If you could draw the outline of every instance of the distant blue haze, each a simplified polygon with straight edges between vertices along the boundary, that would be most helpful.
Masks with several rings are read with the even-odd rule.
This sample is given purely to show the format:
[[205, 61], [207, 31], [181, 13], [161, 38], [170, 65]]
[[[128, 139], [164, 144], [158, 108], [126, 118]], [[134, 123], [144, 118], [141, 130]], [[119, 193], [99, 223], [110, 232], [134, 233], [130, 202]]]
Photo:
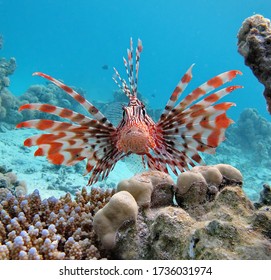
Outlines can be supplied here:
[[[234, 80], [234, 84], [242, 84], [245, 88], [234, 92], [225, 100], [230, 100], [236, 103], [237, 107], [230, 109], [230, 114], [235, 120], [244, 108], [251, 107], [257, 108], [261, 114], [270, 119], [266, 109], [265, 101], [262, 95], [263, 87], [252, 74], [249, 68], [244, 65], [243, 58], [237, 53], [237, 33], [244, 19], [256, 13], [261, 14], [271, 19], [271, 0], [229, 0], [225, 1], [217, 0], [193, 0], [189, 1], [175, 0], [139, 0], [135, 1], [121, 0], [116, 1], [92, 0], [0, 0], [0, 33], [5, 38], [4, 47], [0, 52], [0, 56], [15, 57], [18, 65], [17, 70], [11, 78], [11, 91], [18, 96], [25, 92], [30, 85], [45, 82], [40, 78], [30, 76], [34, 71], [42, 71], [62, 80], [69, 85], [80, 87], [86, 90], [89, 99], [107, 100], [111, 98], [113, 90], [117, 88], [111, 78], [113, 73], [113, 65], [125, 76], [122, 58], [126, 53], [130, 37], [136, 42], [138, 37], [142, 39], [144, 48], [141, 61], [139, 79], [139, 90], [145, 97], [149, 99], [152, 106], [158, 108], [163, 107], [175, 86], [185, 71], [192, 63], [196, 63], [193, 73], [194, 77], [188, 90], [191, 90], [209, 78], [230, 69], [240, 69], [245, 75]], [[108, 70], [101, 67], [108, 64]]]

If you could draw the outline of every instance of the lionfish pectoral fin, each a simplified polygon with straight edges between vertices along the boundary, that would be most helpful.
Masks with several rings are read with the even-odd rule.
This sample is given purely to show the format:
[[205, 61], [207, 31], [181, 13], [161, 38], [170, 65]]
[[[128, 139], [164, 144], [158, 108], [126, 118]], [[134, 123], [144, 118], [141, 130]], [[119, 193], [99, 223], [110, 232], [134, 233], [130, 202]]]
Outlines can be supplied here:
[[160, 119], [162, 119], [172, 110], [180, 96], [184, 91], [191, 80], [192, 78], [192, 69], [195, 64], [192, 64], [183, 76], [175, 88], [170, 97], [161, 115]]
[[40, 76], [50, 81], [62, 89], [75, 100], [99, 122], [108, 126], [113, 127], [112, 123], [110, 123], [104, 115], [91, 103], [87, 100], [85, 98], [70, 87], [66, 85], [54, 78], [44, 73], [40, 72], [36, 72], [32, 74], [34, 75], [32, 76]]
[[[241, 86], [230, 86], [217, 91], [209, 95], [207, 94], [236, 77], [241, 72], [236, 70], [232, 70], [221, 74], [211, 79], [194, 90], [183, 99], [177, 106], [173, 107], [177, 99], [176, 98], [182, 91], [183, 83], [180, 81], [180, 88], [177, 87], [172, 95], [174, 97], [169, 100], [168, 105], [165, 109], [157, 125], [157, 130], [159, 142], [158, 149], [155, 153], [156, 158], [158, 157], [160, 161], [169, 166], [174, 174], [176, 166], [181, 172], [188, 169], [196, 163], [200, 164], [204, 163], [200, 154], [202, 152], [213, 154], [220, 143], [225, 140], [225, 131], [233, 121], [226, 116], [226, 111], [231, 107], [236, 105], [231, 102], [226, 102], [214, 104], [223, 97], [235, 90], [241, 88]], [[190, 81], [191, 77], [189, 68], [187, 77], [183, 80]], [[201, 99], [204, 95], [207, 95], [205, 98]]]
[[83, 125], [94, 120], [86, 116], [76, 112], [69, 109], [64, 108], [56, 106], [49, 104], [35, 103], [31, 103], [29, 104], [25, 104], [19, 107], [18, 111], [27, 110], [35, 110], [46, 113], [55, 115], [69, 120], [75, 123]]
[[90, 172], [92, 172], [87, 185], [91, 185], [95, 183], [99, 180], [99, 178], [103, 179], [107, 177], [109, 174], [114, 168], [117, 162], [124, 156], [122, 152], [119, 152], [115, 146], [110, 146], [107, 152], [105, 152], [99, 160], [97, 160], [97, 156], [94, 156], [88, 159], [87, 165], [86, 168], [85, 175]]

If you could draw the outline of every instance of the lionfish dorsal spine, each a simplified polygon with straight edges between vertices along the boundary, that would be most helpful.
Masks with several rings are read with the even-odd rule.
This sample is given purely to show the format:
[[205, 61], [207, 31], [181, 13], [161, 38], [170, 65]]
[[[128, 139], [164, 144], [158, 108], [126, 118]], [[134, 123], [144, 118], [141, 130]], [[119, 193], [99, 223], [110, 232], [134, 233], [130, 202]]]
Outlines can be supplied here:
[[117, 85], [126, 95], [130, 100], [132, 96], [132, 95], [126, 81], [124, 80], [126, 79], [121, 78], [120, 74], [119, 73], [115, 67], [113, 67], [115, 74], [118, 79], [118, 81], [114, 76], [112, 77], [114, 81]]
[[136, 72], [135, 77], [135, 93], [137, 94], [138, 83], [138, 79], [139, 67], [140, 55], [143, 49], [142, 42], [139, 38], [138, 40], [138, 44], [136, 50], [136, 65], [135, 74]]
[[136, 50], [136, 62], [135, 69], [134, 71], [133, 52], [133, 42], [131, 37], [130, 42], [130, 49], [127, 49], [127, 60], [124, 56], [123, 59], [124, 65], [126, 70], [126, 74], [127, 74], [130, 87], [130, 89], [128, 86], [126, 81], [120, 75], [118, 71], [114, 67], [115, 74], [118, 79], [118, 81], [113, 75], [113, 79], [118, 86], [127, 96], [131, 101], [132, 97], [137, 97], [138, 79], [140, 55], [143, 49], [142, 43], [140, 39], [138, 39], [138, 44]]
[[104, 124], [112, 127], [113, 125], [94, 105], [87, 100], [85, 98], [70, 87], [66, 85], [52, 77], [46, 74], [40, 72], [36, 72], [32, 74], [35, 76], [35, 75], [40, 76], [50, 81], [62, 89], [75, 100], [98, 121]]

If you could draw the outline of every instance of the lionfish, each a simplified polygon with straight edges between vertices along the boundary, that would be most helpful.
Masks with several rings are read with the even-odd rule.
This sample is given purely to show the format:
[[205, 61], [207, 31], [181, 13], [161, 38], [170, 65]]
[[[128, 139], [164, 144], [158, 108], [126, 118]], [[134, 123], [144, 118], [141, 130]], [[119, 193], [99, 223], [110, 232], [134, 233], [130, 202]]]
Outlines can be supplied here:
[[[67, 122], [44, 119], [39, 119], [24, 121], [18, 124], [16, 128], [34, 128], [47, 131], [50, 133], [31, 136], [24, 141], [25, 146], [38, 146], [34, 156], [46, 156], [49, 162], [58, 165], [71, 166], [85, 159], [87, 160], [85, 175], [92, 172], [87, 185], [95, 183], [100, 179], [106, 178], [119, 160], [132, 154], [141, 156], [143, 165], [151, 169], [158, 170], [168, 173], [170, 168], [177, 176], [177, 171], [182, 172], [189, 169], [197, 164], [204, 164], [200, 152], [213, 154], [216, 148], [225, 138], [225, 130], [233, 121], [226, 116], [226, 111], [235, 104], [231, 102], [215, 103], [223, 97], [241, 86], [230, 86], [211, 93], [219, 87], [242, 73], [236, 70], [225, 72], [207, 81], [188, 94], [184, 99], [177, 103], [179, 98], [192, 78], [192, 65], [180, 80], [170, 97], [157, 123], [147, 114], [145, 106], [137, 97], [138, 89], [138, 78], [140, 55], [143, 49], [141, 40], [139, 39], [134, 55], [133, 42], [131, 38], [130, 47], [127, 51], [128, 59], [123, 58], [129, 83], [121, 77], [118, 71], [114, 68], [114, 81], [129, 99], [128, 105], [123, 107], [123, 118], [116, 127], [92, 104], [70, 87], [46, 74], [39, 72], [32, 74], [43, 77], [55, 84], [80, 103], [93, 118], [84, 115], [68, 109], [48, 104], [35, 103], [22, 105], [19, 110], [36, 110], [59, 116], [70, 121]], [[133, 55], [135, 56], [135, 70]]]

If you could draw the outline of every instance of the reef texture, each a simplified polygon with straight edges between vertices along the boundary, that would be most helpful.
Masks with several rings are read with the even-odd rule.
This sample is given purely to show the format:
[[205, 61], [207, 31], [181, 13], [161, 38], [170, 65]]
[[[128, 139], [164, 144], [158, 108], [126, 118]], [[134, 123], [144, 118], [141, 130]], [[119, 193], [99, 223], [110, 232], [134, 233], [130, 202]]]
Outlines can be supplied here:
[[[174, 201], [170, 201], [168, 206], [158, 207], [150, 207], [154, 203], [145, 204], [139, 207], [136, 223], [125, 223], [120, 227], [116, 236], [116, 245], [111, 251], [111, 257], [118, 259], [234, 259], [271, 259], [271, 212], [268, 206], [263, 206], [257, 210], [252, 203], [245, 195], [242, 189], [242, 174], [235, 168], [225, 164], [220, 164], [213, 166], [197, 167], [180, 175], [175, 188], [176, 200], [181, 206], [174, 205]], [[147, 172], [145, 172], [142, 180], [146, 180]], [[137, 189], [139, 179], [133, 186]]]
[[[18, 118], [18, 114], [17, 110], [19, 106], [20, 102], [19, 101], [16, 97], [12, 95], [8, 89], [10, 82], [9, 76], [13, 74], [16, 68], [16, 62], [15, 58], [11, 58], [8, 60], [5, 58], [0, 57], [0, 122], [4, 121], [6, 122], [10, 122], [15, 124], [16, 122], [21, 120], [21, 118]], [[0, 50], [2, 47], [3, 43], [3, 39], [1, 35], [0, 36]]]
[[[13, 57], [8, 60], [5, 58], [0, 57], [0, 132], [4, 132], [8, 129], [13, 129], [14, 125], [24, 120], [36, 118], [57, 119], [57, 117], [50, 115], [37, 111], [28, 111], [18, 112], [18, 108], [22, 105], [28, 103], [46, 103], [66, 108], [75, 110], [79, 112], [82, 110], [79, 104], [76, 102], [62, 90], [56, 86], [51, 83], [44, 85], [34, 85], [29, 88], [25, 93], [18, 97], [14, 96], [8, 89], [10, 83], [9, 76], [13, 74], [16, 68], [16, 61]], [[76, 88], [77, 92], [84, 96], [85, 92], [81, 88]], [[1, 35], [0, 36], [0, 49], [1, 49], [3, 42]]]
[[10, 85], [10, 81], [8, 77], [13, 74], [16, 68], [16, 61], [13, 57], [8, 60], [4, 58], [0, 58], [0, 93], [2, 89], [9, 86]]
[[104, 191], [98, 188], [92, 188], [89, 194], [84, 187], [82, 191], [77, 193], [74, 200], [69, 193], [59, 199], [53, 197], [42, 200], [37, 190], [31, 194], [27, 195], [20, 194], [16, 196], [8, 192], [0, 201], [0, 259], [21, 259], [25, 260], [30, 259], [98, 259], [105, 258], [107, 255], [98, 249], [99, 244], [93, 230], [93, 217], [98, 210], [104, 207], [114, 193], [114, 190], [108, 189]]
[[255, 15], [246, 19], [243, 23], [238, 33], [238, 50], [241, 55], [245, 57], [245, 64], [249, 66], [255, 75], [261, 83], [265, 86], [264, 95], [266, 99], [269, 113], [271, 114], [271, 48], [271, 35], [270, 20], [265, 18], [260, 15]]
[[242, 189], [243, 178], [239, 170], [229, 165], [221, 164], [211, 166], [200, 166], [179, 175], [176, 185], [168, 175], [157, 171], [147, 171], [119, 183], [117, 191], [108, 189], [92, 188], [89, 194], [84, 187], [73, 199], [69, 193], [59, 199], [53, 197], [42, 200], [37, 190], [27, 196], [20, 191], [14, 195], [9, 191], [0, 196], [0, 259], [99, 259], [103, 258], [112, 259], [271, 259], [271, 230], [270, 187], [265, 185], [261, 195], [261, 201], [255, 206], [245, 195]]
[[9, 170], [7, 170], [5, 166], [0, 166], [0, 203], [2, 198], [6, 198], [4, 197], [10, 192], [15, 195], [17, 196], [20, 195], [25, 195], [27, 192], [27, 187], [26, 182], [18, 180], [17, 177], [17, 175]]
[[258, 162], [262, 164], [268, 164], [269, 168], [271, 153], [271, 123], [261, 116], [256, 109], [245, 109], [241, 114], [236, 124], [229, 128], [229, 130], [226, 134], [228, 142], [228, 144], [239, 148], [243, 150], [247, 154], [252, 155], [253, 160]]

